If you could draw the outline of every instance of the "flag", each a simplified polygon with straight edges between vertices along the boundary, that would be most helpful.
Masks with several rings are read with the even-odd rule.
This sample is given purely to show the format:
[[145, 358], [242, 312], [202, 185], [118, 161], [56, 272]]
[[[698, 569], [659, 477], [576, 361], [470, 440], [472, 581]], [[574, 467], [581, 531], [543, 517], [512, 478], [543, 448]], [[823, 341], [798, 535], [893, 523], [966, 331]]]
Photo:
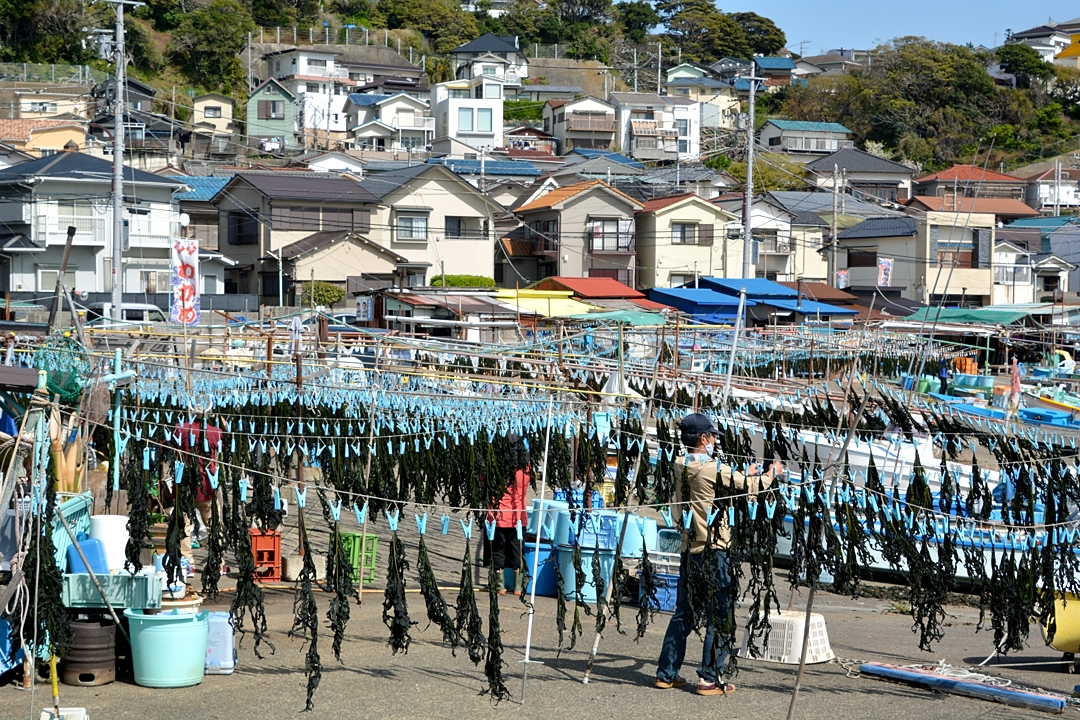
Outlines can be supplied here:
[[878, 258], [878, 268], [879, 272], [877, 284], [880, 287], [891, 287], [891, 276], [893, 268], [893, 259], [889, 258]]
[[171, 252], [171, 281], [172, 291], [171, 318], [173, 322], [185, 325], [194, 325], [199, 323], [201, 318], [201, 308], [198, 285], [199, 281], [199, 248], [196, 240], [178, 238], [173, 241]]
[[837, 270], [836, 287], [839, 289], [844, 289], [848, 288], [850, 284], [849, 277], [849, 270]]

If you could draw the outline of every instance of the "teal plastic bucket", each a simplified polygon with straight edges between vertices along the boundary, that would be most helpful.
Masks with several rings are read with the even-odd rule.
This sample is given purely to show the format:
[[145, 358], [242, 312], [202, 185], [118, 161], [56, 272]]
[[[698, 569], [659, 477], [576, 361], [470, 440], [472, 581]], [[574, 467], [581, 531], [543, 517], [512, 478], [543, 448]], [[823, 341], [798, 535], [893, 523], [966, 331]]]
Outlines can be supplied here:
[[[576, 575], [573, 567], [572, 558], [573, 547], [568, 546], [558, 546], [558, 561], [563, 580], [562, 591], [567, 598], [574, 598], [576, 594]], [[597, 588], [593, 572], [592, 561], [595, 550], [582, 548], [582, 568], [585, 574], [585, 581], [582, 591], [582, 601], [591, 603], [597, 600]], [[614, 550], [609, 551], [599, 550], [602, 580], [606, 585], [610, 581], [615, 559], [615, 554]]]
[[141, 610], [125, 609], [124, 614], [128, 619], [135, 682], [140, 686], [157, 688], [193, 686], [203, 681], [207, 652], [209, 628], [209, 613], [204, 611], [197, 614], [173, 612], [147, 615]]

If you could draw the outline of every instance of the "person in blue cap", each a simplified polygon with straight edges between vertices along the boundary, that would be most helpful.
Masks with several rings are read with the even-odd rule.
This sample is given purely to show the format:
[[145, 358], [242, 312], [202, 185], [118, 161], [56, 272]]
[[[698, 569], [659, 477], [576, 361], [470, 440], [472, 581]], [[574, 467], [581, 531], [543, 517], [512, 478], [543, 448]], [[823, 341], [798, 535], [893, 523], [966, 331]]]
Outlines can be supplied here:
[[[749, 466], [746, 473], [735, 472], [730, 465], [716, 463], [714, 445], [718, 432], [711, 419], [703, 413], [692, 413], [683, 418], [679, 427], [681, 441], [687, 453], [675, 462], [677, 508], [693, 510], [692, 526], [683, 536], [676, 605], [664, 638], [654, 685], [659, 689], [681, 688], [689, 683], [678, 675], [685, 656], [687, 638], [693, 629], [692, 614], [686, 584], [690, 568], [715, 573], [717, 592], [715, 611], [709, 617], [726, 618], [729, 611], [727, 589], [731, 584], [731, 568], [727, 553], [732, 538], [724, 513], [716, 516], [717, 527], [710, 531], [708, 520], [710, 510], [715, 506], [717, 481], [752, 494], [767, 489], [784, 467], [777, 462], [764, 474], [756, 464]], [[714, 657], [713, 642], [715, 633], [724, 629], [714, 628], [710, 620], [706, 628], [701, 664], [697, 669], [698, 681], [694, 692], [700, 695], [725, 695], [735, 691], [734, 684], [720, 682], [718, 675], [723, 672], [727, 656]], [[688, 479], [689, 497], [682, 497], [684, 468]], [[710, 555], [715, 567], [701, 568], [707, 560], [706, 547], [713, 551]]]

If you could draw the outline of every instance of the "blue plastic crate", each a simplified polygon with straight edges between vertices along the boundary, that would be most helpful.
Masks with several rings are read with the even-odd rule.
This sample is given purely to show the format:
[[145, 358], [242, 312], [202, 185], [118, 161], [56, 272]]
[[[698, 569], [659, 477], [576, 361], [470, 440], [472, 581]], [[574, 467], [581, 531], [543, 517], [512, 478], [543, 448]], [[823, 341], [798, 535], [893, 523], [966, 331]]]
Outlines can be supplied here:
[[585, 549], [614, 550], [617, 542], [617, 517], [613, 515], [602, 515], [594, 513], [584, 514], [580, 519], [580, 535], [574, 532], [574, 526], [571, 522], [570, 531], [570, 544], [578, 543]]
[[[679, 576], [660, 573], [656, 573], [653, 577], [654, 585], [656, 589], [656, 598], [658, 605], [658, 611], [671, 612], [675, 610], [677, 598], [677, 589]], [[639, 605], [645, 600], [639, 585]]]
[[[576, 508], [580, 508], [584, 506], [584, 489], [574, 489], [571, 494], [572, 500], [571, 505]], [[603, 498], [600, 492], [594, 490], [592, 493], [592, 508], [600, 508], [604, 507]], [[562, 502], [570, 502], [567, 498], [567, 492], [562, 489], [553, 490], [554, 500]]]

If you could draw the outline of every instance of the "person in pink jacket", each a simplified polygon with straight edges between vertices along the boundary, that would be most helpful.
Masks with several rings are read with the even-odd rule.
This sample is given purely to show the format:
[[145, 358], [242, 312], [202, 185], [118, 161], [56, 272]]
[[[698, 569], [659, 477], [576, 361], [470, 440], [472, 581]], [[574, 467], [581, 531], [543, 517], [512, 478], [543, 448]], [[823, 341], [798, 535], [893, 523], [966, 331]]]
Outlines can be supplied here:
[[504, 570], [509, 568], [515, 572], [515, 593], [521, 577], [516, 573], [521, 565], [521, 545], [518, 535], [518, 526], [525, 528], [527, 524], [526, 503], [527, 490], [531, 480], [531, 467], [528, 461], [528, 452], [524, 449], [521, 439], [511, 432], [509, 438], [517, 459], [517, 466], [512, 477], [507, 482], [506, 490], [488, 514], [488, 521], [495, 520], [495, 534], [490, 543], [489, 558], [495, 569], [496, 586], [499, 594], [506, 594]]

